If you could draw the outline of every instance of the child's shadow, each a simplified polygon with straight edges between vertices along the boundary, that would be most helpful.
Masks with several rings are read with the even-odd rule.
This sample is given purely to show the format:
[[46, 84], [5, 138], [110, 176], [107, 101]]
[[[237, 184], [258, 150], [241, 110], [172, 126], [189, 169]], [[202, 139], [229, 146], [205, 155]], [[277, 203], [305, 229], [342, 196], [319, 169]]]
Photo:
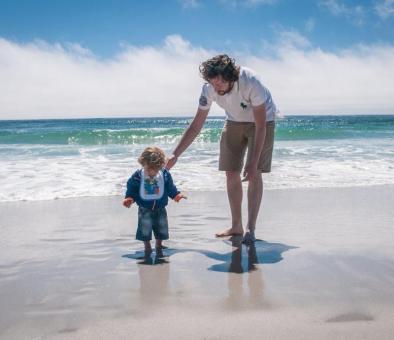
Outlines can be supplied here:
[[132, 254], [128, 254], [122, 255], [122, 257], [127, 258], [133, 259], [137, 260], [137, 264], [146, 265], [155, 265], [169, 263], [169, 262], [166, 258], [176, 253], [180, 252], [184, 252], [184, 250], [171, 249], [171, 248], [164, 247], [164, 251], [146, 251], [142, 250], [136, 251]]
[[[151, 252], [137, 251], [132, 254], [126, 254], [121, 257], [136, 259], [138, 264], [147, 265], [154, 265], [168, 263], [170, 262], [166, 259], [178, 253], [196, 252], [204, 255], [211, 259], [223, 262], [209, 267], [208, 270], [222, 272], [242, 273], [256, 270], [255, 265], [259, 263], [264, 264], [271, 263], [276, 263], [283, 260], [282, 253], [291, 249], [295, 249], [296, 247], [278, 243], [271, 243], [261, 240], [257, 240], [253, 243], [247, 246], [242, 244], [242, 236], [234, 236], [224, 242], [228, 243], [230, 241], [233, 248], [232, 252], [222, 253], [201, 249], [182, 249], [166, 248], [161, 252]], [[248, 255], [244, 258], [242, 255], [244, 247]]]

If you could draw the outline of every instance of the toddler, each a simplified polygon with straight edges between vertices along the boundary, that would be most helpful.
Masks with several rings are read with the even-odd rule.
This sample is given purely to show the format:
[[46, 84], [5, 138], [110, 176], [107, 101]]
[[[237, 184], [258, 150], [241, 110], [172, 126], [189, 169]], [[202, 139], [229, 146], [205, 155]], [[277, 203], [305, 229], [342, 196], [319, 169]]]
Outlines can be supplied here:
[[145, 252], [150, 254], [152, 250], [150, 242], [152, 238], [152, 229], [156, 240], [156, 250], [157, 254], [162, 254], [163, 245], [161, 241], [169, 239], [166, 205], [168, 204], [168, 197], [178, 202], [182, 199], [187, 199], [184, 195], [178, 191], [173, 182], [170, 172], [163, 168], [166, 160], [164, 152], [159, 147], [148, 147], [142, 153], [138, 160], [142, 167], [133, 173], [127, 183], [127, 189], [123, 205], [128, 208], [135, 202], [138, 206], [138, 226], [136, 235], [136, 239], [144, 242]]

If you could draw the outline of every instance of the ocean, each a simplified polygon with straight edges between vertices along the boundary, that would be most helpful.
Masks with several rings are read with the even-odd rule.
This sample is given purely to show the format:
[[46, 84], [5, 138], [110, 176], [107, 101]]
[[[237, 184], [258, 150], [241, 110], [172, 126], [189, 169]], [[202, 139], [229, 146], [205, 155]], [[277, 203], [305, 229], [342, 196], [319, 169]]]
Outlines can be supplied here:
[[[73, 197], [123, 195], [128, 177], [139, 167], [137, 159], [144, 148], [150, 145], [159, 146], [169, 155], [193, 118], [169, 118], [130, 118], [0, 121], [0, 202], [27, 200], [48, 200]], [[277, 120], [272, 172], [264, 176], [265, 189], [361, 186], [394, 184], [394, 115], [360, 115], [356, 116], [290, 116]], [[171, 172], [178, 188], [183, 191], [210, 191], [225, 190], [225, 175], [217, 170], [220, 134], [224, 123], [224, 117], [209, 117], [199, 137], [181, 157]]]

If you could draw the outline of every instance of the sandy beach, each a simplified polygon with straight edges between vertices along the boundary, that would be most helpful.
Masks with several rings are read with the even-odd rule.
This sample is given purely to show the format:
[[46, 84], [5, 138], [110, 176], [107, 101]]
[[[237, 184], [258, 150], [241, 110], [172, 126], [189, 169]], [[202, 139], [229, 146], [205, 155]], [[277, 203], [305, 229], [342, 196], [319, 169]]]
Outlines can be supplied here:
[[169, 205], [170, 236], [164, 258], [157, 258], [154, 252], [150, 258], [143, 258], [141, 243], [134, 240], [137, 208], [126, 209], [121, 206], [122, 197], [94, 197], [24, 202], [0, 203], [0, 339], [238, 339], [242, 336], [253, 339], [392, 339], [394, 335], [394, 279], [393, 214], [394, 186], [276, 190], [266, 190], [259, 219], [255, 247], [242, 246], [238, 238], [214, 239], [214, 232], [227, 227], [230, 221], [226, 192], [189, 192], [187, 201]]

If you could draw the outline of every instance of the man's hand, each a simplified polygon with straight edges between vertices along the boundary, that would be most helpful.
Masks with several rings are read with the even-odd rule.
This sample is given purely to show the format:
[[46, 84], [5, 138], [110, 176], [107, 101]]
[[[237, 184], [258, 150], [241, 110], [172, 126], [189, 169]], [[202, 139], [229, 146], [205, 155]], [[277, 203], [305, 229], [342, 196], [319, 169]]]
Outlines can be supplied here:
[[186, 199], [188, 198], [181, 193], [179, 193], [174, 199], [174, 201], [178, 203], [181, 199]]
[[174, 155], [171, 155], [168, 159], [168, 160], [165, 166], [166, 169], [169, 170], [175, 165], [178, 159], [178, 157]]
[[134, 202], [133, 198], [129, 197], [127, 199], [126, 197], [123, 201], [123, 206], [127, 207], [125, 208], [130, 208], [130, 207]]
[[253, 107], [253, 112], [255, 124], [255, 136], [253, 152], [251, 157], [251, 161], [244, 169], [242, 182], [249, 181], [253, 179], [257, 176], [259, 171], [257, 169], [258, 162], [261, 153], [263, 149], [266, 133], [266, 115], [265, 104]]
[[195, 116], [187, 129], [183, 135], [180, 141], [177, 146], [174, 150], [172, 155], [169, 158], [165, 166], [166, 169], [169, 170], [174, 166], [177, 161], [179, 156], [187, 149], [197, 136], [200, 132], [208, 115], [209, 110], [202, 110], [199, 107]]
[[243, 177], [242, 182], [246, 182], [250, 180], [252, 178], [256, 176], [258, 172], [257, 167], [258, 166], [254, 163], [250, 163], [250, 164], [246, 166], [243, 173]]

